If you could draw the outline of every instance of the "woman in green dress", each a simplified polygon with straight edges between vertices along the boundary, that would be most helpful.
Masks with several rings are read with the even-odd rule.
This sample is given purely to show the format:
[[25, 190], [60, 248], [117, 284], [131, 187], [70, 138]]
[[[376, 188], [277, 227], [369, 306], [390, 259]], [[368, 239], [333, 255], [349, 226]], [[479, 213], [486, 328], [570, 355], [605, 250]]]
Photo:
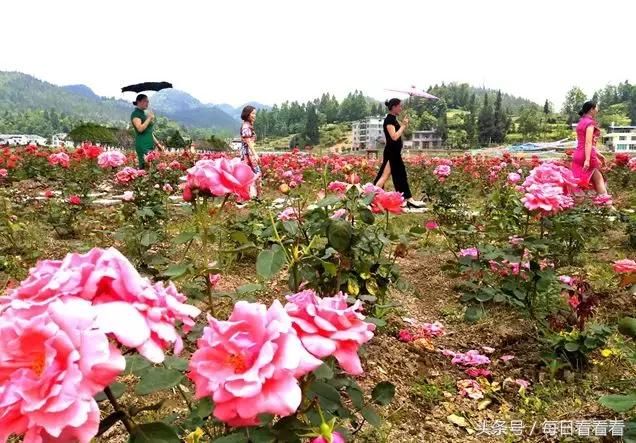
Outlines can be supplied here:
[[155, 118], [154, 113], [147, 111], [149, 104], [149, 98], [144, 94], [139, 94], [133, 104], [135, 108], [131, 115], [131, 121], [135, 131], [135, 149], [138, 157], [139, 167], [142, 170], [145, 166], [145, 162], [144, 157], [156, 147], [163, 151], [163, 145], [154, 137], [153, 130]]

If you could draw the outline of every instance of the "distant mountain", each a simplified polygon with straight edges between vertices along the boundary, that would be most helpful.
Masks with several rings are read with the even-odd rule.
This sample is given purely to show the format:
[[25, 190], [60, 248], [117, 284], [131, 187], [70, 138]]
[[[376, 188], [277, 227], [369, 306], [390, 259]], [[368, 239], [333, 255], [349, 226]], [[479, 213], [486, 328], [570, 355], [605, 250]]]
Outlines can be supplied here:
[[219, 105], [211, 104], [206, 105], [209, 107], [214, 107], [221, 110], [227, 114], [237, 119], [240, 119], [240, 116], [244, 107], [250, 105], [254, 107], [258, 110], [264, 109], [265, 110], [269, 110], [273, 107], [266, 105], [253, 101], [251, 101], [237, 107], [233, 107], [232, 105], [226, 104], [217, 104]]
[[69, 85], [62, 87], [72, 93], [86, 97], [95, 100], [99, 100], [100, 98], [91, 88], [85, 85], [81, 84], [75, 85]]
[[[127, 101], [97, 96], [87, 85], [57, 86], [23, 73], [0, 71], [0, 114], [9, 113], [14, 116], [27, 112], [40, 112], [53, 110], [77, 120], [121, 127], [129, 124], [132, 105]], [[219, 109], [207, 107], [188, 93], [177, 90], [166, 90], [155, 93], [151, 99], [151, 107], [157, 110], [158, 115], [162, 115], [189, 128], [208, 129], [218, 131], [236, 131], [239, 126], [238, 120]], [[10, 128], [17, 125], [5, 122], [0, 126]]]
[[167, 89], [155, 93], [151, 98], [151, 107], [159, 111], [171, 114], [194, 109], [204, 107], [204, 105], [200, 101], [191, 95], [183, 91], [175, 89]]

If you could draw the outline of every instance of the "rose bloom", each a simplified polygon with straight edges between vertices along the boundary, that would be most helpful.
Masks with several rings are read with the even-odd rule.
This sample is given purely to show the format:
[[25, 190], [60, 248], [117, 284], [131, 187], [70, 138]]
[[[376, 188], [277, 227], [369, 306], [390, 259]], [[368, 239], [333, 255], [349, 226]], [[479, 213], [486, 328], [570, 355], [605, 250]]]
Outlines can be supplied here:
[[173, 189], [171, 185], [167, 183], [163, 185], [163, 191], [167, 193], [172, 193], [173, 191]]
[[103, 168], [107, 168], [111, 167], [113, 168], [121, 166], [126, 163], [126, 156], [121, 152], [116, 150], [114, 151], [105, 151], [100, 154], [97, 158], [97, 163], [99, 167]]
[[6, 178], [8, 175], [8, 170], [4, 168], [1, 168], [0, 171], [0, 178]]
[[508, 174], [507, 179], [508, 183], [513, 184], [515, 184], [521, 180], [521, 176], [517, 173], [513, 172]]
[[127, 191], [123, 193], [122, 199], [125, 201], [129, 202], [134, 200], [134, 193], [131, 191]]
[[329, 184], [327, 188], [328, 190], [336, 193], [341, 194], [345, 193], [347, 190], [349, 185], [346, 183], [338, 181], [334, 181], [330, 183]]
[[437, 166], [434, 170], [434, 174], [437, 176], [440, 181], [444, 181], [442, 180], [447, 177], [451, 174], [451, 169], [450, 165], [442, 164]]
[[139, 177], [146, 175], [146, 170], [138, 170], [134, 168], [130, 167], [125, 167], [115, 175], [117, 182], [121, 184], [125, 184]]
[[434, 220], [428, 220], [425, 224], [425, 228], [429, 230], [435, 230], [439, 228], [439, 227], [438, 223]]
[[373, 213], [381, 213], [386, 212], [395, 214], [399, 214], [403, 212], [402, 204], [404, 203], [404, 199], [403, 195], [399, 192], [387, 192], [383, 191], [376, 194], [371, 205]]
[[477, 259], [479, 255], [479, 252], [477, 248], [473, 247], [470, 248], [462, 249], [461, 248], [460, 253], [459, 252], [460, 257], [470, 257], [474, 259]]
[[60, 153], [50, 154], [48, 157], [48, 162], [52, 165], [57, 165], [61, 166], [65, 168], [68, 168], [70, 163], [70, 157], [64, 152], [58, 152]]
[[347, 300], [347, 295], [340, 293], [332, 297], [319, 298], [313, 290], [306, 290], [287, 297], [289, 303], [284, 307], [292, 319], [294, 327], [305, 348], [316, 357], [323, 358], [333, 355], [344, 370], [350, 374], [357, 375], [363, 372], [358, 354], [358, 348], [372, 338], [375, 325], [364, 321], [364, 316], [360, 314], [361, 304], [359, 300], [349, 307]]
[[295, 332], [291, 319], [279, 302], [275, 301], [268, 310], [263, 304], [240, 301], [235, 304], [234, 309], [228, 321], [220, 321], [212, 317], [197, 344], [197, 348], [190, 361], [188, 375], [195, 385], [197, 398], [211, 397], [215, 404], [214, 417], [232, 426], [251, 426], [259, 424], [259, 414], [273, 414], [286, 417], [297, 411], [302, 399], [302, 393], [297, 379], [315, 369], [323, 363], [306, 351]]
[[334, 212], [330, 217], [332, 219], [344, 219], [347, 214], [347, 210], [343, 208], [342, 208], [335, 211]]
[[63, 301], [58, 298], [39, 313], [18, 309], [5, 309], [0, 316], [0, 422], [0, 441], [5, 442], [11, 435], [24, 436], [24, 443], [55, 442], [72, 442], [89, 443], [97, 433], [100, 420], [99, 408], [93, 397], [113, 382], [125, 367], [125, 359], [109, 341], [105, 333], [96, 327], [96, 314], [89, 301], [71, 297]]
[[330, 436], [332, 440], [328, 440], [325, 436], [319, 436], [311, 440], [310, 443], [346, 443], [346, 441], [342, 435], [338, 432], [332, 432]]
[[600, 207], [605, 206], [611, 206], [613, 203], [611, 195], [607, 194], [603, 195], [600, 195], [596, 196], [593, 200], [593, 204]]
[[76, 206], [81, 205], [81, 200], [79, 196], [75, 195], [71, 195], [68, 200], [69, 204], [74, 205]]
[[248, 165], [237, 158], [229, 160], [222, 158], [214, 160], [199, 160], [192, 168], [188, 169], [186, 181], [188, 187], [193, 190], [197, 189], [201, 192], [214, 196], [223, 196], [229, 194], [235, 194], [239, 200], [248, 200], [250, 197], [249, 190], [256, 177], [253, 171]]
[[277, 218], [281, 221], [289, 221], [298, 220], [299, 216], [298, 212], [295, 208], [289, 207], [288, 207], [277, 215]]
[[618, 260], [613, 263], [614, 272], [621, 274], [626, 273], [636, 273], [636, 263], [634, 260], [626, 259], [621, 259], [623, 260]]
[[0, 298], [0, 312], [8, 308], [26, 310], [36, 313], [44, 309], [55, 300], [64, 300], [69, 297], [77, 297], [90, 301], [97, 314], [96, 323], [103, 332], [111, 334], [124, 346], [137, 349], [139, 353], [155, 364], [164, 361], [164, 351], [173, 345], [176, 355], [183, 349], [183, 342], [175, 327], [176, 322], [181, 322], [184, 332], [189, 332], [194, 324], [193, 320], [201, 311], [196, 307], [186, 304], [187, 298], [178, 292], [172, 282], [166, 286], [161, 282], [153, 284], [146, 278], [141, 277], [129, 261], [115, 248], [104, 249], [94, 248], [85, 254], [71, 253], [62, 260], [43, 260], [30, 270], [29, 277], [16, 288]]

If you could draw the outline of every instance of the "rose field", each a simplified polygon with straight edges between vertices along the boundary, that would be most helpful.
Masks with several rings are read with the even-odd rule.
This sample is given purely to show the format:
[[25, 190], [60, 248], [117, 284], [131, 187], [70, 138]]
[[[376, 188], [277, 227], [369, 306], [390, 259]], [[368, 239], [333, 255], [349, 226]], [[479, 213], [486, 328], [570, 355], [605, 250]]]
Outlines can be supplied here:
[[249, 200], [249, 188], [257, 178], [249, 167], [230, 155], [151, 152], [146, 170], [137, 170], [135, 154], [87, 145], [62, 151], [40, 147], [0, 148], [0, 442], [306, 442], [477, 442], [636, 441], [636, 343], [636, 312], [636, 157], [618, 154], [603, 167], [612, 198], [580, 188], [569, 169], [568, 153], [557, 159], [504, 156], [409, 157], [407, 166], [412, 190], [426, 205], [425, 210], [404, 211], [402, 194], [370, 185], [379, 164], [362, 156], [318, 155], [297, 151], [261, 156], [263, 193], [259, 200]]

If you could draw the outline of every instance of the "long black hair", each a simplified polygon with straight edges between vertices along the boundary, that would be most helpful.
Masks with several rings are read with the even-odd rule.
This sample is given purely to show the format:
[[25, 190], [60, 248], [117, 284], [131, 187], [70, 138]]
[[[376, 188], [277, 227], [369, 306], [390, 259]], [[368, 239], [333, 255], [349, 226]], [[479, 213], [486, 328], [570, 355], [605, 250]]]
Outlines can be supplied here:
[[578, 113], [581, 117], [597, 107], [597, 103], [594, 101], [588, 101], [583, 104], [581, 109]]
[[392, 98], [392, 99], [385, 101], [385, 105], [388, 109], [390, 112], [392, 108], [400, 104], [401, 102], [401, 100], [397, 98]]

